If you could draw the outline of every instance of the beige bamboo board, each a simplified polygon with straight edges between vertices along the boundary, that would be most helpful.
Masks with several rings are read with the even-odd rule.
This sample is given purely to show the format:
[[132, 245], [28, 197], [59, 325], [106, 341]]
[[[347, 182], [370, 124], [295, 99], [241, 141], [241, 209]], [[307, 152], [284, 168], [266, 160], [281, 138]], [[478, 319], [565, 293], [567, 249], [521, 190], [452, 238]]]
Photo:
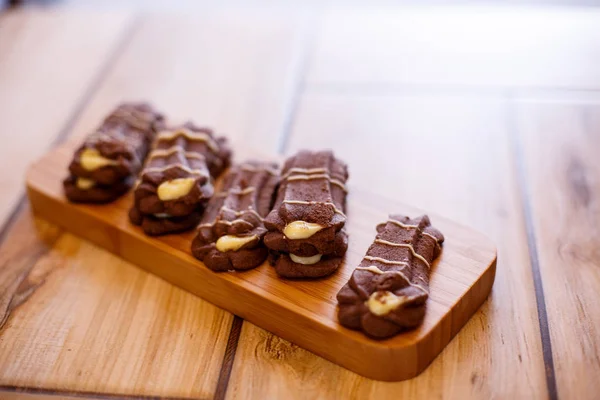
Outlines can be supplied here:
[[266, 263], [251, 271], [214, 273], [189, 254], [193, 232], [155, 238], [144, 235], [140, 228], [130, 224], [127, 213], [132, 202], [131, 193], [108, 205], [79, 205], [68, 202], [63, 193], [62, 185], [75, 145], [70, 143], [51, 151], [30, 167], [27, 176], [27, 190], [34, 213], [156, 275], [163, 279], [331, 361], [368, 378], [387, 381], [398, 381], [411, 378], [422, 372], [444, 348], [486, 299], [494, 282], [496, 263], [496, 247], [487, 237], [469, 228], [429, 212], [432, 224], [443, 232], [446, 238], [441, 256], [434, 263], [431, 270], [430, 293], [425, 320], [419, 328], [385, 340], [373, 340], [358, 332], [344, 328], [338, 323], [336, 294], [349, 278], [375, 237], [375, 225], [386, 220], [388, 214], [420, 215], [424, 211], [350, 187], [347, 207], [349, 246], [343, 266], [330, 277], [318, 280], [285, 280], [278, 277], [273, 268]]

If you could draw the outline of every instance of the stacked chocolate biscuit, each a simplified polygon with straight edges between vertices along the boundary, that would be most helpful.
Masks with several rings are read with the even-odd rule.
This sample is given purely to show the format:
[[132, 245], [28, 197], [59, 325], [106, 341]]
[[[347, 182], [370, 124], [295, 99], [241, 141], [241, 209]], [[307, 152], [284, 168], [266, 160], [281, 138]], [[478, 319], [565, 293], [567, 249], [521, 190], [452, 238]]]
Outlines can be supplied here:
[[220, 175], [230, 164], [231, 151], [225, 138], [216, 138], [210, 129], [197, 127], [190, 122], [182, 126], [161, 131], [157, 135], [152, 149], [140, 177], [140, 181], [134, 192], [134, 204], [129, 214], [132, 223], [140, 225], [147, 235], [158, 235], [188, 230], [196, 227], [201, 218], [204, 206], [213, 195], [213, 179]]
[[72, 161], [69, 166], [70, 175], [64, 182], [65, 193], [69, 201], [91, 203], [106, 203], [116, 199], [128, 191], [135, 181], [157, 131], [164, 127], [164, 117], [147, 104], [143, 103], [127, 103], [119, 106], [106, 118], [96, 131], [89, 135], [75, 153]]
[[263, 224], [263, 220], [270, 210], [274, 193], [278, 184], [279, 176], [276, 164], [257, 161], [249, 161], [232, 167], [223, 180], [221, 191], [213, 196], [206, 209], [197, 235], [192, 244], [192, 252], [195, 257], [201, 260], [214, 271], [245, 270], [256, 267], [264, 262], [267, 256], [267, 250], [263, 243], [263, 238], [267, 231]]
[[444, 237], [438, 230], [432, 227], [427, 216], [423, 216], [413, 219], [398, 215], [391, 215], [386, 223], [378, 225], [376, 237], [360, 264], [353, 273], [349, 281], [340, 291], [337, 296], [339, 307], [338, 317], [341, 324], [349, 328], [363, 331], [371, 337], [384, 338], [392, 336], [403, 330], [413, 328], [421, 324], [425, 314], [425, 304], [429, 294], [429, 274], [432, 263], [439, 254]]
[[339, 267], [348, 245], [348, 238], [344, 228], [346, 220], [345, 210], [346, 200], [346, 183], [348, 176], [347, 165], [335, 157], [331, 151], [312, 152], [308, 151], [302, 151], [285, 161], [281, 174], [281, 180], [274, 206], [264, 222], [268, 231], [264, 240], [265, 244], [271, 251], [271, 261], [279, 275], [288, 278], [313, 278], [329, 275]]

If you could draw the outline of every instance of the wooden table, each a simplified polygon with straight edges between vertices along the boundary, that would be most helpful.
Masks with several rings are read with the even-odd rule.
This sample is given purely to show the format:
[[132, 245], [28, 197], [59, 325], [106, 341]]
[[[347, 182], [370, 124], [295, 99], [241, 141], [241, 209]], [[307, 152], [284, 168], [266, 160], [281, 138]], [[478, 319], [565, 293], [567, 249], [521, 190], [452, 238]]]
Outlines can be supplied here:
[[[18, 10], [0, 14], [0, 129], [2, 137], [0, 216], [0, 398], [108, 397], [153, 396], [169, 398], [438, 398], [597, 399], [600, 373], [600, 153], [600, 12], [594, 9], [497, 7], [322, 9], [317, 6], [302, 10], [220, 9], [176, 15], [116, 11]], [[496, 242], [499, 252], [496, 281], [490, 298], [426, 371], [411, 381], [392, 383], [372, 381], [345, 370], [173, 286], [30, 214], [22, 182], [27, 165], [60, 141], [84, 136], [112, 106], [124, 99], [147, 99], [178, 119], [191, 118], [224, 131], [239, 147], [250, 146], [272, 153], [289, 154], [300, 148], [331, 148], [356, 168], [350, 184], [442, 214], [481, 230]]]

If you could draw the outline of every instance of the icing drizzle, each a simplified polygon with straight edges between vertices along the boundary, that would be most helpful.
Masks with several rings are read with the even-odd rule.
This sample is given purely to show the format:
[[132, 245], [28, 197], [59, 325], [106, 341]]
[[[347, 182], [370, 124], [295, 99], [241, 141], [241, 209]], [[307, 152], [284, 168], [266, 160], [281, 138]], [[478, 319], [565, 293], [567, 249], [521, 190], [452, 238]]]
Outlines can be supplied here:
[[144, 169], [143, 174], [145, 175], [146, 173], [153, 172], [163, 172], [169, 169], [174, 168], [178, 168], [183, 170], [193, 175], [195, 175], [209, 177], [209, 175], [205, 174], [203, 174], [201, 170], [197, 169], [192, 169], [180, 163], [174, 163], [176, 164], [166, 165], [162, 167], [148, 167]]
[[150, 160], [157, 158], [165, 158], [169, 156], [178, 152], [182, 154], [187, 158], [205, 159], [205, 156], [199, 153], [185, 151], [183, 147], [179, 146], [174, 146], [168, 149], [157, 149], [153, 150], [148, 158]]
[[410, 286], [415, 287], [421, 290], [424, 294], [429, 294], [428, 290], [427, 290], [422, 286], [418, 284], [411, 282], [405, 274], [400, 271], [383, 271], [376, 266], [372, 265], [366, 267], [357, 267], [356, 270], [360, 270], [367, 271], [380, 275], [386, 274], [397, 274], [401, 276]]
[[406, 229], [416, 229], [420, 230], [422, 234], [431, 238], [437, 242], [438, 242], [438, 239], [434, 236], [420, 229], [418, 225], [413, 225], [405, 224], [399, 221], [392, 219], [388, 219], [387, 223], [388, 222], [392, 223]]
[[305, 181], [317, 179], [323, 179], [327, 180], [332, 184], [337, 186], [341, 188], [342, 190], [347, 191], [345, 185], [340, 181], [336, 179], [331, 178], [328, 174], [316, 174], [312, 175], [304, 174], [293, 175], [285, 178], [288, 182], [291, 181], [305, 180]]
[[235, 210], [225, 206], [222, 206], [220, 210], [223, 211], [232, 213], [237, 216], [244, 215], [242, 214], [249, 213], [255, 215], [258, 219], [262, 221], [263, 219], [258, 213], [256, 210], [249, 208], [244, 210], [238, 211]]
[[[185, 128], [170, 131], [166, 130], [158, 133], [155, 142], [153, 149], [148, 157], [147, 163], [158, 158], [165, 158], [173, 154], [178, 153], [182, 154], [187, 159], [193, 159], [206, 160], [205, 155], [199, 152], [193, 152], [187, 151], [180, 145], [174, 145], [165, 149], [158, 149], [157, 146], [162, 141], [170, 141], [178, 137], [184, 137], [191, 141], [200, 141], [205, 142], [208, 148], [215, 153], [218, 153], [219, 147], [216, 141], [208, 134], [204, 132], [194, 132]], [[163, 172], [172, 168], [178, 168], [192, 175], [204, 176], [210, 179], [210, 175], [201, 169], [194, 169], [181, 163], [175, 163], [159, 167], [146, 167], [143, 171], [143, 175], [150, 172]], [[216, 162], [222, 162], [218, 156]]]
[[208, 148], [215, 153], [219, 153], [219, 146], [215, 140], [208, 134], [204, 132], [194, 132], [185, 128], [181, 128], [173, 131], [165, 131], [159, 132], [157, 136], [156, 143], [162, 140], [167, 141], [173, 140], [178, 137], [184, 137], [191, 141], [198, 141], [205, 142]]
[[408, 266], [408, 263], [404, 261], [396, 261], [388, 260], [383, 258], [371, 256], [366, 255], [365, 257], [364, 255], [364, 259], [371, 261], [375, 261], [380, 262], [384, 264], [395, 265], [401, 265]]
[[430, 265], [426, 259], [415, 251], [413, 246], [410, 244], [400, 243], [396, 243], [380, 239], [375, 239], [375, 243], [383, 244], [386, 245], [394, 247], [402, 247], [410, 249], [411, 252], [414, 257], [419, 259], [421, 261], [426, 265], [428, 269], [430, 269]]
[[335, 206], [335, 204], [331, 202], [314, 201], [294, 200], [284, 200], [283, 203], [288, 204], [310, 205], [317, 204], [322, 204], [332, 206], [335, 212], [345, 217], [345, 214]]

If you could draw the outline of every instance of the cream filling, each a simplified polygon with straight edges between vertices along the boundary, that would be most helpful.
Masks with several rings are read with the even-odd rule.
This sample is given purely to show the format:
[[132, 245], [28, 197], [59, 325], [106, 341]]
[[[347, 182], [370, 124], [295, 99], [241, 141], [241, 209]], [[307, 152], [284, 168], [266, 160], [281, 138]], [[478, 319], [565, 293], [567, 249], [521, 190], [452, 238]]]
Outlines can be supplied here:
[[166, 213], [158, 213], [154, 214], [154, 217], [159, 218], [170, 218], [171, 216], [170, 214]]
[[371, 313], [377, 316], [383, 316], [389, 313], [400, 306], [405, 303], [407, 299], [406, 296], [397, 296], [393, 293], [388, 291], [377, 291], [372, 294], [369, 298], [366, 303]]
[[285, 226], [283, 232], [286, 237], [290, 239], [304, 239], [309, 238], [319, 231], [325, 227], [315, 223], [311, 223], [304, 221], [293, 221]]
[[87, 190], [95, 186], [96, 182], [94, 180], [83, 178], [77, 178], [76, 183], [76, 187], [82, 190]]
[[221, 252], [234, 251], [238, 250], [244, 245], [254, 240], [258, 236], [254, 235], [245, 237], [239, 237], [232, 235], [224, 235], [219, 238], [216, 242], [216, 249]]
[[313, 256], [307, 257], [301, 257], [290, 253], [289, 255], [291, 259], [293, 262], [305, 265], [311, 265], [316, 263], [320, 261], [322, 256], [322, 254], [318, 254]]
[[91, 148], [85, 148], [80, 155], [80, 164], [85, 170], [92, 171], [108, 165], [117, 165], [118, 163], [114, 160], [109, 159], [101, 155], [98, 150]]
[[157, 194], [160, 200], [164, 201], [173, 200], [180, 198], [186, 195], [190, 192], [193, 187], [195, 183], [195, 178], [179, 178], [167, 181], [160, 184], [157, 189]]

